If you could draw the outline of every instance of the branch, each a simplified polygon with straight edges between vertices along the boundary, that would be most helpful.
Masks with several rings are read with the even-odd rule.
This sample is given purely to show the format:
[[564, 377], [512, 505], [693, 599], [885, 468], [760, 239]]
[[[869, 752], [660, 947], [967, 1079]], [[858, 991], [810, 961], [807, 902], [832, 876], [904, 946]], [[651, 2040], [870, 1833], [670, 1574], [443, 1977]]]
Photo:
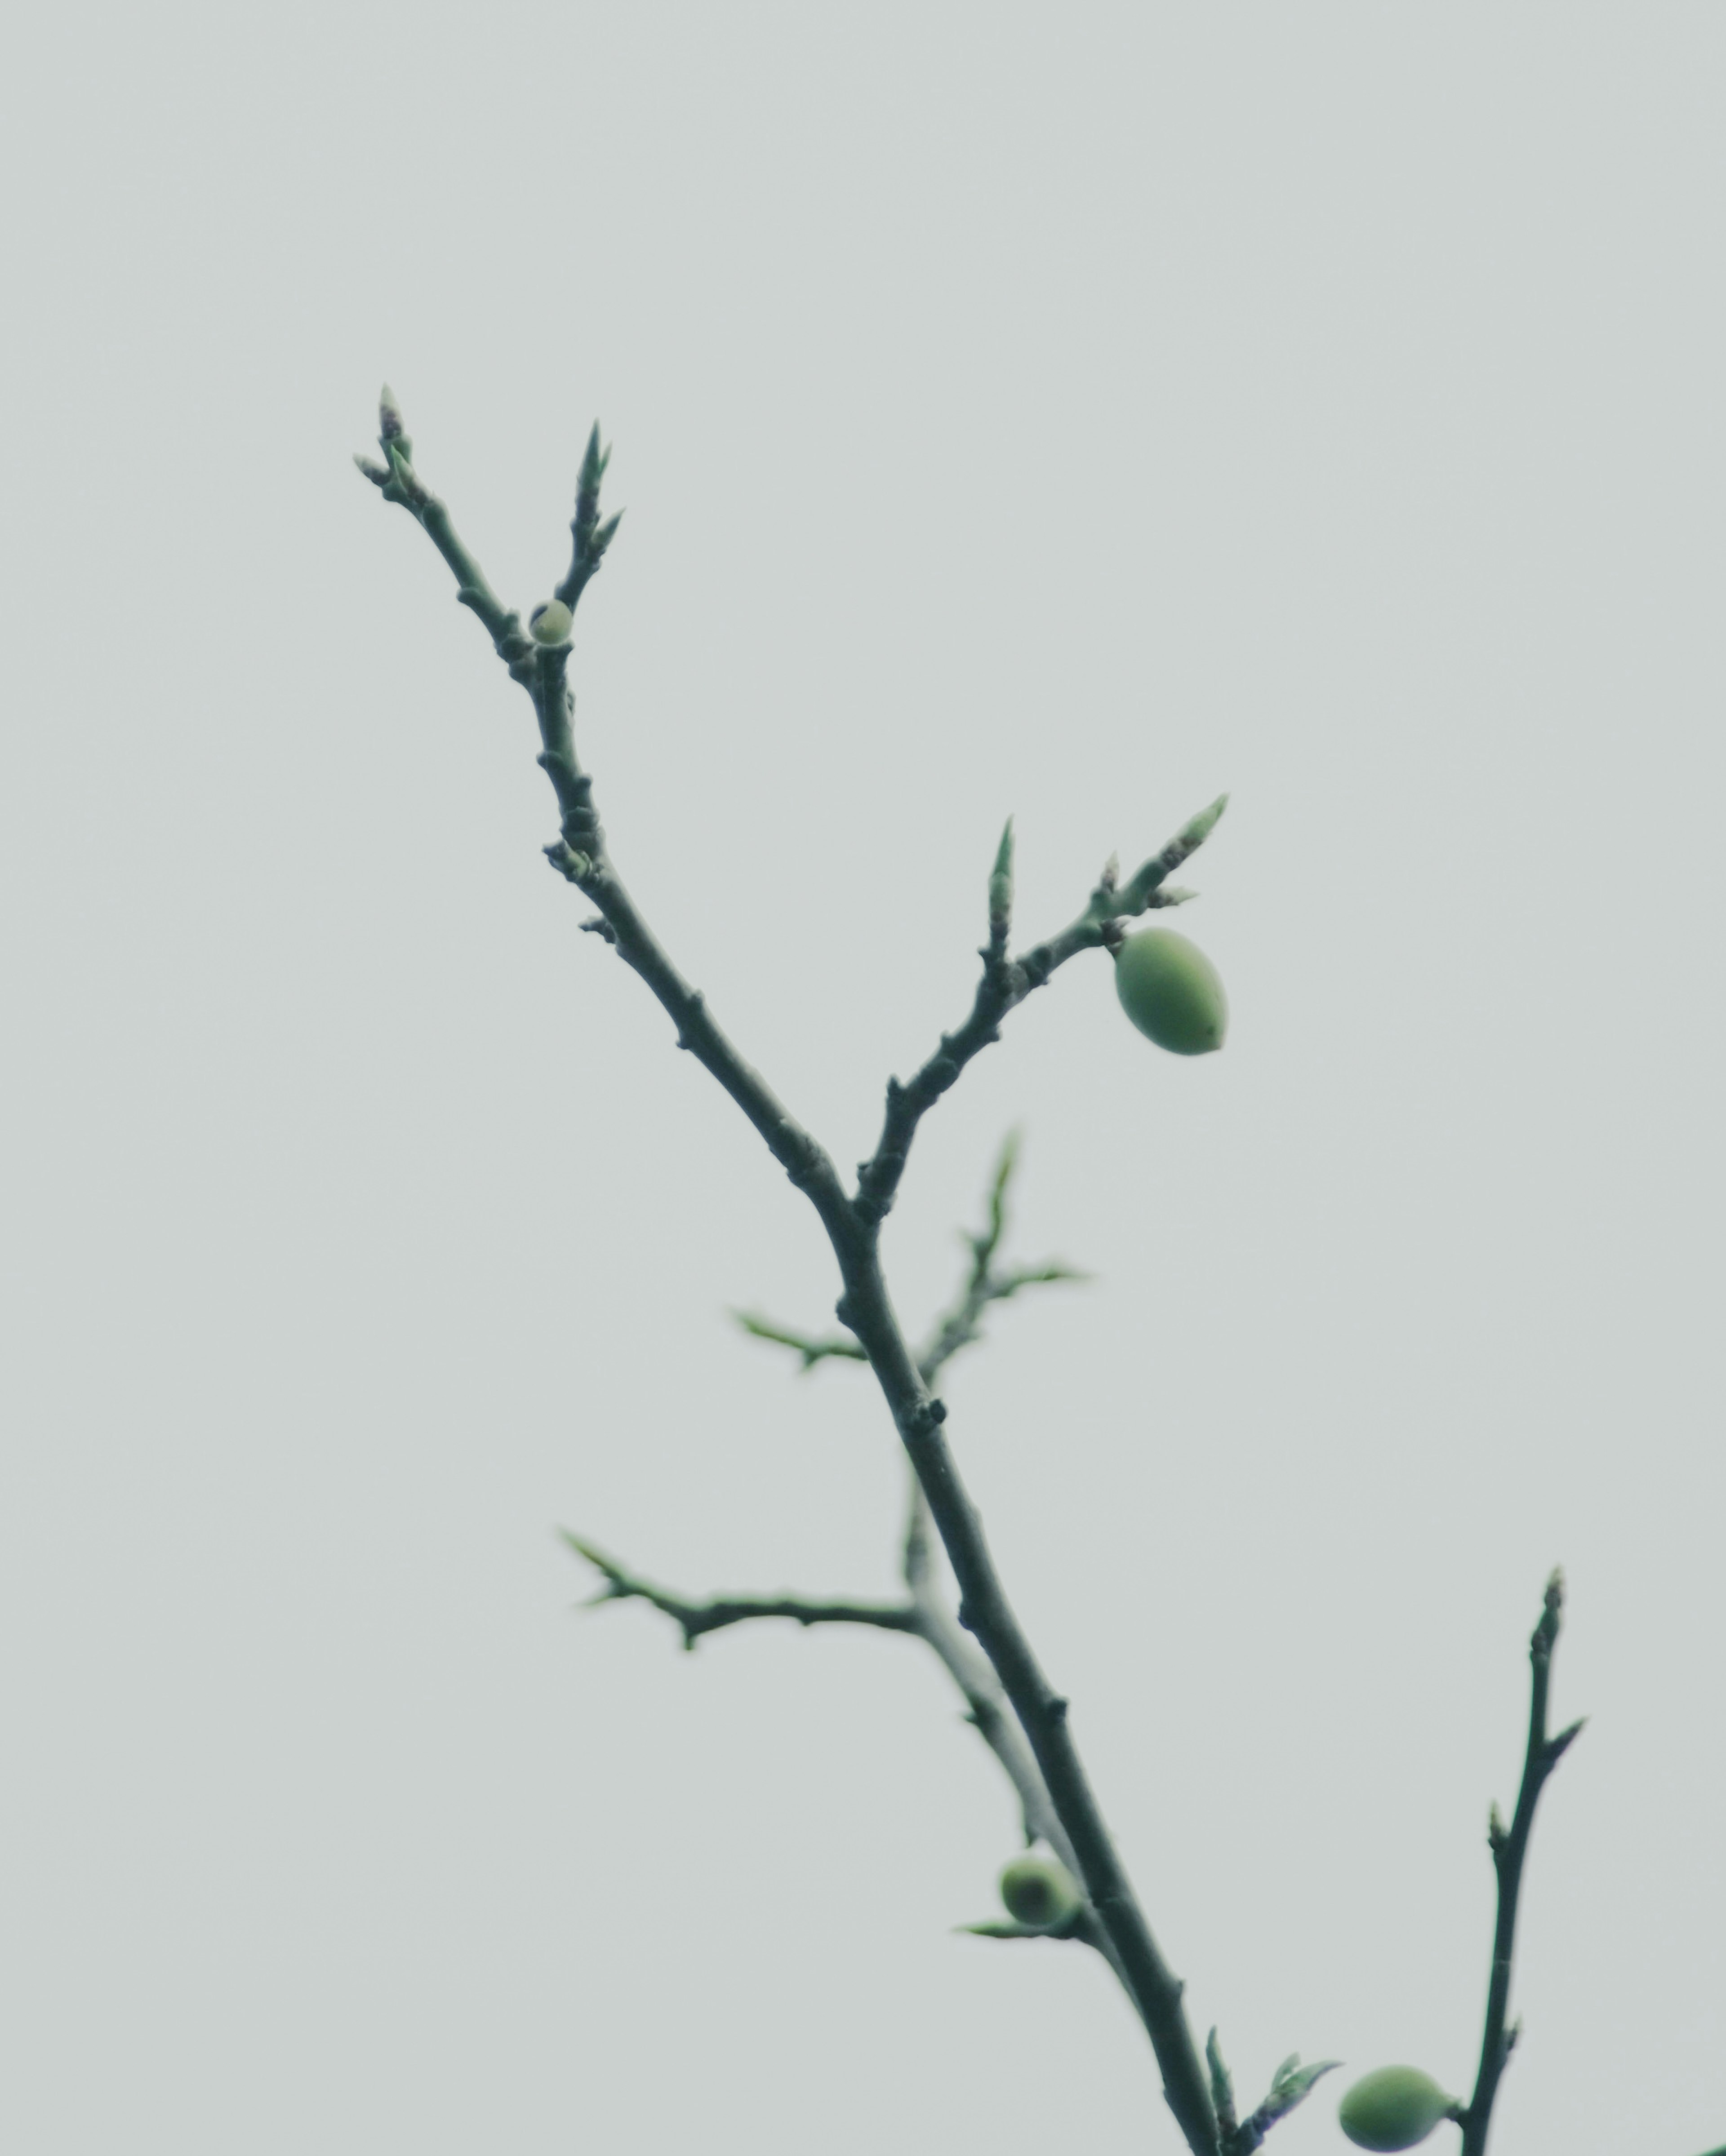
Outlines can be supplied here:
[[[967, 1640], [936, 1590], [931, 1572], [927, 1504], [913, 1476], [904, 1546], [903, 1569], [911, 1599], [902, 1604], [783, 1597], [726, 1597], [696, 1603], [647, 1581], [584, 1539], [562, 1530], [567, 1545], [603, 1574], [606, 1584], [588, 1606], [631, 1599], [643, 1599], [678, 1624], [687, 1651], [703, 1634], [760, 1619], [788, 1618], [803, 1625], [850, 1623], [921, 1637], [941, 1661], [965, 1700], [969, 1721], [1002, 1765], [1019, 1798], [1026, 1843], [1045, 1840], [1071, 1871], [1076, 1859], [1042, 1779], [993, 1669]], [[1095, 1913], [1088, 1906], [1066, 1933], [1100, 1951], [1130, 1993], [1122, 1965]], [[1013, 1926], [999, 1936], [1047, 1936]]]
[[696, 1603], [649, 1582], [581, 1537], [562, 1530], [566, 1544], [602, 1573], [606, 1584], [590, 1607], [628, 1599], [642, 1599], [674, 1620], [683, 1632], [686, 1650], [706, 1632], [763, 1618], [787, 1617], [803, 1625], [849, 1623], [913, 1635], [924, 1640], [946, 1666], [965, 1699], [970, 1720], [1003, 1765], [1020, 1798], [1027, 1844], [1042, 1838], [1061, 1855], [1066, 1840], [1039, 1773], [991, 1668], [968, 1644], [934, 1590], [929, 1562], [927, 1507], [913, 1478], [902, 1567], [911, 1599], [897, 1604], [782, 1597], [733, 1597]]
[[[917, 1121], [994, 1032], [1000, 1015], [1079, 949], [1103, 944], [1117, 916], [1155, 904], [1163, 878], [1209, 834], [1222, 803], [1196, 819], [1121, 891], [1106, 874], [1085, 913], [1068, 929], [1011, 967], [1005, 957], [1011, 848], [1005, 840], [990, 883], [990, 937], [973, 1018], [890, 1106], [882, 1146], [860, 1177], [856, 1201], [845, 1194], [830, 1157], [742, 1059], [654, 937], [609, 860], [588, 778], [578, 765], [573, 737], [573, 701], [565, 679], [569, 644], [532, 644], [494, 632], [494, 643], [532, 701], [543, 746], [539, 759], [559, 799], [562, 829], [547, 857], [598, 908], [619, 955], [639, 973], [674, 1023], [679, 1040], [734, 1101], [824, 1223], [844, 1285], [835, 1313], [863, 1346], [930, 1507], [961, 1591], [960, 1620], [979, 1640], [1011, 1703], [1075, 1856], [1073, 1867], [1109, 1940], [1158, 2058], [1166, 2097], [1193, 2156], [1217, 2156], [1217, 2130], [1209, 2087], [1182, 2006], [1183, 1986], [1164, 1959], [1122, 1867], [1067, 1724], [1068, 1702], [1048, 1683], [1008, 1599], [943, 1428], [946, 1408], [931, 1396], [891, 1304], [878, 1257], [878, 1226], [896, 1188]], [[485, 607], [510, 625], [453, 535], [446, 514], [414, 476], [398, 410], [385, 403], [379, 435], [391, 468], [384, 479], [362, 464], [383, 494], [414, 512], [457, 575], [460, 598], [486, 620]]]
[[1479, 2068], [1472, 2097], [1460, 2118], [1463, 2130], [1461, 2156], [1484, 2156], [1499, 2080], [1519, 2030], [1508, 2023], [1516, 1925], [1523, 1870], [1537, 1803], [1544, 1783], [1584, 1726], [1580, 1720], [1551, 1737], [1547, 1732], [1547, 1707], [1551, 1659], [1561, 1624], [1563, 1573], [1554, 1569], [1545, 1590], [1543, 1611], [1530, 1640], [1531, 1691], [1528, 1740], [1521, 1787], [1511, 1825], [1507, 1831], [1495, 1804], [1489, 1820], [1488, 1841], [1497, 1874], [1497, 1907], [1492, 1967]]
[[866, 1361], [863, 1349], [853, 1341], [835, 1336], [816, 1337], [794, 1332], [758, 1316], [741, 1311], [731, 1313], [740, 1327], [752, 1337], [790, 1348], [799, 1357], [801, 1368], [805, 1373], [822, 1360], [837, 1358]]
[[[1004, 1142], [991, 1181], [986, 1225], [980, 1233], [961, 1237], [971, 1253], [971, 1265], [951, 1306], [936, 1322], [917, 1361], [924, 1383], [932, 1386], [939, 1372], [958, 1350], [980, 1339], [982, 1314], [991, 1304], [1012, 1299], [1029, 1286], [1087, 1280], [1091, 1276], [1058, 1260], [996, 1271], [994, 1261], [1006, 1228], [1005, 1196], [1016, 1168], [1019, 1142], [1017, 1133], [1009, 1133]], [[749, 1312], [732, 1312], [739, 1326], [753, 1337], [786, 1347], [797, 1355], [803, 1372], [827, 1359], [867, 1360], [863, 1349], [853, 1340], [834, 1335], [811, 1336]]]
[[875, 1228], [891, 1209], [921, 1118], [956, 1081], [968, 1063], [999, 1037], [999, 1025], [1007, 1014], [1080, 951], [1119, 943], [1119, 920], [1158, 906], [1184, 902], [1192, 894], [1164, 888], [1167, 877], [1203, 844], [1225, 809], [1226, 795], [1194, 817], [1123, 886], [1118, 885], [1112, 861], [1104, 870], [1084, 911], [1066, 928], [1015, 960], [1009, 959], [1013, 851], [1010, 820], [989, 882], [989, 939], [979, 952], [983, 967], [969, 1015], [954, 1033], [942, 1034], [937, 1048], [907, 1084], [889, 1078], [883, 1126], [875, 1153], [859, 1167], [855, 1205], [859, 1218]]
[[570, 1548], [602, 1573], [607, 1583], [590, 1607], [629, 1599], [641, 1599], [674, 1620], [682, 1630], [686, 1650], [692, 1650], [699, 1636], [741, 1623], [764, 1618], [789, 1618], [805, 1627], [824, 1624], [850, 1624], [913, 1634], [921, 1630], [917, 1610], [910, 1604], [888, 1604], [867, 1602], [819, 1601], [789, 1596], [766, 1598], [717, 1598], [701, 1603], [692, 1603], [631, 1573], [590, 1543], [564, 1530], [561, 1532]]

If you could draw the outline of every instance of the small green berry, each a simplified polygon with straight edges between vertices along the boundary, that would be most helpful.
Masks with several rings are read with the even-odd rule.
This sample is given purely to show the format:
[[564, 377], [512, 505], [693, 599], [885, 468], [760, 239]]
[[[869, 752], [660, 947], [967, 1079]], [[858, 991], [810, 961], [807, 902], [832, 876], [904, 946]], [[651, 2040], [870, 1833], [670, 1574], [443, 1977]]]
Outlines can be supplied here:
[[1000, 1874], [999, 1890], [1004, 1905], [1017, 1923], [1045, 1930], [1064, 1924], [1076, 1916], [1082, 1905], [1081, 1892], [1065, 1866], [1056, 1857], [1028, 1853], [1009, 1861]]
[[1410, 2149], [1425, 2139], [1440, 2122], [1454, 2112], [1456, 2103], [1428, 2075], [1411, 2066], [1393, 2066], [1374, 2071], [1357, 2082], [1343, 2096], [1338, 2109], [1338, 2122], [1345, 2136], [1359, 2147], [1373, 2152], [1398, 2152]]
[[1116, 954], [1116, 986], [1122, 1006], [1134, 1025], [1164, 1049], [1179, 1055], [1197, 1056], [1222, 1046], [1227, 1024], [1227, 1003], [1220, 979], [1210, 959], [1186, 937], [1166, 928], [1149, 928], [1127, 939]]
[[569, 607], [559, 600], [554, 599], [535, 609], [530, 619], [530, 629], [536, 640], [545, 645], [559, 645], [568, 639], [573, 624], [573, 614]]

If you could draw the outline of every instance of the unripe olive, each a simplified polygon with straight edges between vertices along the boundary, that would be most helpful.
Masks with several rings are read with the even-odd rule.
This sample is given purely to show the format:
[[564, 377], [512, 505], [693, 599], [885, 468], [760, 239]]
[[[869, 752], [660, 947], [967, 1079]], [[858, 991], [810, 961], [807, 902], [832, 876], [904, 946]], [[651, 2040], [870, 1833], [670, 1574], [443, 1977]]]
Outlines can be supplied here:
[[1050, 1928], [1065, 1923], [1079, 1912], [1083, 1899], [1076, 1883], [1057, 1858], [1028, 1852], [1008, 1862], [999, 1876], [999, 1891], [1004, 1905], [1017, 1923], [1038, 1928]]
[[1163, 1048], [1179, 1055], [1197, 1056], [1222, 1046], [1227, 1023], [1226, 999], [1220, 978], [1209, 958], [1189, 940], [1168, 928], [1149, 928], [1126, 939], [1117, 953], [1115, 980], [1121, 1004], [1135, 1026]]
[[546, 645], [557, 645], [568, 639], [573, 624], [573, 614], [570, 608], [560, 600], [553, 599], [535, 609], [530, 619], [530, 629], [537, 640]]
[[1405, 2066], [1390, 2066], [1368, 2074], [1347, 2091], [1339, 2105], [1338, 2122], [1346, 2137], [1358, 2146], [1374, 2153], [1410, 2150], [1427, 2138], [1436, 2126], [1454, 2111], [1456, 2102], [1424, 2071]]

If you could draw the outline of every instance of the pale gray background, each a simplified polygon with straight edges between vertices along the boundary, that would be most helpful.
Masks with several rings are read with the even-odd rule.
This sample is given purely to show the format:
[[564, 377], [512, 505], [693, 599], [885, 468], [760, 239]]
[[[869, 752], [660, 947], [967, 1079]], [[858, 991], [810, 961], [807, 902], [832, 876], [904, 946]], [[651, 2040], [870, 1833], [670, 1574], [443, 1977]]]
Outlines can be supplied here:
[[[1711, 5], [112, 7], [39, 13], [13, 33], [4, 114], [8, 1356], [5, 2027], [0, 2140], [23, 2156], [552, 2156], [552, 2153], [1174, 2150], [1143, 2043], [1097, 1964], [953, 1937], [986, 1912], [1013, 1815], [937, 1673], [908, 1642], [763, 1630], [690, 1658], [640, 1609], [578, 1622], [562, 1522], [691, 1588], [886, 1589], [901, 1469], [858, 1373], [799, 1382], [727, 1328], [725, 1305], [819, 1324], [834, 1285], [812, 1219], [549, 872], [530, 721], [425, 542], [353, 475], [380, 377], [399, 392], [424, 469], [512, 601], [545, 594], [564, 561], [571, 481], [591, 418], [617, 441], [611, 496], [629, 515], [582, 614], [581, 734], [620, 862], [668, 939], [788, 1100], [845, 1163], [902, 1071], [967, 1005], [989, 854], [1017, 812], [1022, 922], [1066, 920], [1117, 846], [1131, 863], [1225, 785], [1188, 923], [1225, 970], [1235, 1028], [1223, 1056], [1159, 1055], [1115, 1009], [1101, 962], [1076, 965], [932, 1120], [888, 1240], [917, 1317], [943, 1292], [1001, 1132], [1026, 1132], [1020, 1249], [1094, 1267], [1098, 1285], [1009, 1313], [947, 1388], [999, 1553], [1076, 1727], [1199, 2026], [1222, 2025], [1255, 2095], [1284, 2051], [1410, 2059], [1466, 2086], [1487, 1949], [1487, 1803], [1514, 1795], [1526, 1641], [1548, 1567], [1574, 1594], [1555, 1706], [1594, 1718], [1551, 1791], [1535, 1847], [1503, 2156], [1693, 2156], [1726, 2137], [1726, 1622], [1721, 1585], [1723, 11]], [[1333, 2088], [1277, 2135], [1283, 2156], [1339, 2148]]]

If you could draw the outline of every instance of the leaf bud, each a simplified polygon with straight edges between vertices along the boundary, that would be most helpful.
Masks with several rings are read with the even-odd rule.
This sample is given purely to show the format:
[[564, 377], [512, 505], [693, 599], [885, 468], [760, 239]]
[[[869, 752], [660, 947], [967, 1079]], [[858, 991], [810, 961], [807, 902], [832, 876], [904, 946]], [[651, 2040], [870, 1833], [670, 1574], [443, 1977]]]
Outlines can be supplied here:
[[1012, 817], [1008, 817], [989, 879], [988, 895], [989, 913], [991, 922], [1006, 923], [1011, 916], [1015, 888], [1014, 869], [1015, 844]]
[[1120, 1003], [1132, 1023], [1159, 1046], [1181, 1055], [1199, 1055], [1221, 1048], [1226, 1030], [1227, 1004], [1220, 978], [1209, 958], [1187, 938], [1172, 930], [1158, 927], [1144, 930], [1126, 939], [1116, 955], [1116, 985]]
[[1071, 1922], [1083, 1905], [1080, 1889], [1063, 1864], [1053, 1856], [1029, 1852], [1008, 1862], [999, 1876], [999, 1891], [1004, 1905], [1016, 1922], [1029, 1928], [1050, 1930]]
[[1369, 2073], [1350, 2087], [1339, 2104], [1338, 2122], [1345, 2136], [1359, 2148], [1375, 2152], [1404, 2152], [1423, 2142], [1440, 2122], [1456, 2114], [1457, 2103], [1425, 2072], [1408, 2066], [1389, 2066]]
[[573, 614], [570, 608], [560, 600], [555, 599], [535, 608], [530, 618], [529, 628], [535, 639], [542, 644], [553, 647], [568, 640], [573, 625]]

